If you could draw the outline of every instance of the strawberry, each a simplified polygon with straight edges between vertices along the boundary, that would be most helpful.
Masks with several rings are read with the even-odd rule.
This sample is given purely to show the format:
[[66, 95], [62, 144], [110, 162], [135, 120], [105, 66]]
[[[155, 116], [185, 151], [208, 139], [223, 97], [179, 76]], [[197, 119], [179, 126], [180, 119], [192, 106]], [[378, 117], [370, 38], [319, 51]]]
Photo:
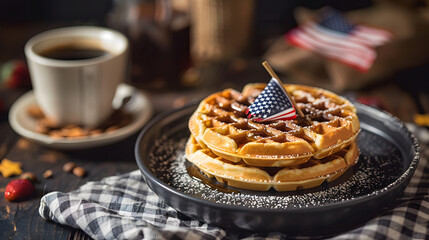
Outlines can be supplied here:
[[1, 70], [0, 72], [2, 84], [6, 86], [8, 88], [29, 88], [31, 85], [31, 80], [28, 68], [25, 62], [21, 60], [12, 60], [7, 62], [1, 67]]
[[14, 179], [8, 183], [6, 187], [4, 197], [9, 201], [19, 201], [24, 200], [30, 197], [34, 194], [35, 190], [34, 186], [33, 186], [32, 182], [27, 179]]

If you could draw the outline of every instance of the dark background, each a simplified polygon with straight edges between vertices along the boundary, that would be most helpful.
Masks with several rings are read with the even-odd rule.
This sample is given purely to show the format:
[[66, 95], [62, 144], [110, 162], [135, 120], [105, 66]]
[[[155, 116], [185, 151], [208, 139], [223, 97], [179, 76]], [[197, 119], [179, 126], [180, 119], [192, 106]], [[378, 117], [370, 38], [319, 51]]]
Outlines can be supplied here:
[[[7, 43], [1, 41], [4, 38], [14, 39], [13, 34], [21, 35], [26, 33], [30, 35], [23, 38], [27, 39], [32, 35], [46, 28], [52, 28], [61, 26], [80, 25], [92, 25], [105, 26], [108, 14], [115, 10], [115, 1], [109, 0], [32, 0], [0, 0], [0, 53], [1, 51], [0, 63], [6, 59], [8, 54]], [[308, 1], [292, 0], [256, 0], [255, 17], [255, 28], [254, 37], [256, 45], [268, 37], [281, 34], [294, 27], [296, 23], [292, 13], [295, 8], [299, 6], [303, 6], [312, 9], [316, 9], [328, 5], [339, 10], [346, 11], [366, 7], [372, 4], [370, 0], [344, 1], [328, 1], [312, 0]], [[25, 42], [15, 45], [23, 46]], [[256, 53], [260, 53], [260, 49]]]
[[[0, 65], [11, 59], [25, 59], [23, 48], [26, 41], [32, 36], [46, 30], [59, 27], [77, 25], [87, 25], [108, 26], [109, 14], [117, 10], [115, 2], [154, 2], [155, 0], [132, 1], [128, 0], [55, 0], [0, 0]], [[268, 39], [275, 39], [297, 25], [293, 16], [293, 10], [298, 7], [305, 7], [311, 9], [316, 9], [327, 6], [343, 11], [348, 11], [370, 6], [378, 1], [364, 0], [343, 1], [339, 0], [310, 0], [306, 1], [298, 0], [255, 0], [256, 4], [254, 18], [253, 39], [249, 53], [252, 57], [256, 58], [262, 55], [269, 45]], [[399, 72], [393, 80], [396, 82], [414, 98], [418, 104], [419, 113], [425, 112], [418, 98], [420, 92], [429, 92], [429, 82], [427, 78], [429, 71], [428, 66], [417, 66], [413, 69]], [[390, 0], [406, 6], [420, 6], [426, 4], [425, 1], [419, 0], [402, 1], [398, 0]]]
[[[12, 1], [0, 0], [0, 21], [20, 22], [37, 21], [49, 22], [62, 21], [72, 22], [87, 21], [98, 23], [103, 23], [105, 15], [115, 6], [114, 1], [108, 0], [76, 0], [72, 1], [66, 0], [14, 0]], [[343, 1], [337, 0], [326, 1], [314, 0], [303, 1], [297, 0], [256, 0], [258, 6], [257, 11], [261, 21], [265, 22], [278, 23], [289, 25], [294, 22], [291, 13], [294, 8], [298, 6], [304, 6], [310, 8], [318, 8], [328, 5], [339, 10], [346, 11], [370, 6], [372, 2], [368, 0]]]

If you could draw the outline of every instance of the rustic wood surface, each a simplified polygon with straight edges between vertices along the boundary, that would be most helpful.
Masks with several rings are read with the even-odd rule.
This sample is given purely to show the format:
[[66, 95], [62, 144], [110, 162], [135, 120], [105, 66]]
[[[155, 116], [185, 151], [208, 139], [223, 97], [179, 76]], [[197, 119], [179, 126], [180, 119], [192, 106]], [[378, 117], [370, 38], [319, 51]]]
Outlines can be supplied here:
[[[0, 239], [90, 239], [84, 232], [46, 220], [40, 217], [38, 211], [41, 197], [45, 194], [54, 191], [68, 192], [74, 190], [89, 181], [96, 181], [108, 176], [123, 174], [138, 169], [134, 155], [134, 145], [139, 132], [119, 142], [104, 146], [91, 149], [67, 151], [48, 148], [17, 135], [10, 126], [7, 117], [7, 112], [2, 112], [0, 116], [0, 161], [4, 158], [22, 163], [23, 172], [31, 172], [35, 174], [38, 180], [35, 184], [37, 194], [31, 199], [20, 202], [8, 202], [4, 197], [5, 188], [8, 182], [18, 176], [5, 178], [0, 175]], [[143, 92], [148, 95], [154, 109], [153, 117], [165, 110], [183, 105], [190, 101], [202, 98], [214, 90], [231, 87], [239, 89], [242, 85], [235, 75], [221, 76], [214, 74], [212, 69], [207, 72], [212, 78], [225, 79], [214, 83], [208, 82], [210, 77], [203, 77], [207, 80], [197, 88], [170, 89], [154, 91], [150, 91], [141, 86]], [[0, 95], [6, 105], [10, 105], [26, 91], [22, 90], [12, 90], [0, 89]], [[87, 173], [85, 177], [79, 178], [71, 173], [67, 173], [62, 170], [63, 164], [72, 161], [85, 169]], [[53, 176], [46, 179], [42, 177], [43, 173], [49, 169], [53, 171]], [[259, 74], [250, 74], [255, 77]]]
[[[67, 192], [75, 189], [89, 181], [97, 181], [104, 177], [126, 173], [138, 168], [134, 156], [134, 145], [138, 132], [122, 141], [105, 146], [85, 150], [65, 151], [52, 149], [45, 147], [21, 137], [12, 130], [4, 115], [0, 124], [0, 159], [6, 158], [10, 160], [20, 162], [24, 172], [31, 172], [35, 174], [38, 180], [35, 184], [37, 194], [31, 199], [17, 203], [9, 202], [4, 198], [3, 193], [8, 182], [15, 177], [6, 178], [0, 177], [0, 191], [2, 195], [0, 199], [0, 239], [84, 239], [88, 237], [82, 232], [69, 227], [59, 225], [41, 218], [38, 212], [41, 197], [48, 192], [57, 191]], [[79, 178], [71, 173], [67, 173], [62, 170], [63, 164], [71, 160], [85, 169], [87, 173], [85, 177]], [[168, 99], [183, 102], [187, 101], [175, 96], [178, 94], [171, 94], [165, 98], [157, 99], [159, 107], [155, 108], [155, 115], [168, 106]], [[49, 169], [53, 171], [53, 176], [46, 179], [42, 177], [43, 173]]]
[[[83, 184], [89, 181], [96, 181], [108, 176], [123, 174], [138, 168], [134, 156], [134, 145], [138, 133], [122, 141], [106, 146], [86, 150], [64, 151], [47, 148], [19, 136], [12, 130], [7, 119], [7, 112], [2, 112], [0, 116], [0, 161], [4, 158], [22, 163], [23, 171], [33, 172], [38, 180], [35, 185], [38, 194], [31, 199], [17, 203], [6, 201], [3, 195], [5, 187], [10, 180], [17, 177], [6, 178], [0, 177], [0, 239], [90, 239], [85, 233], [70, 227], [64, 226], [42, 219], [38, 213], [40, 198], [45, 194], [52, 191], [59, 191], [66, 192], [76, 189]], [[144, 91], [150, 97], [154, 110], [154, 116], [167, 109], [180, 106], [191, 100], [199, 99], [215, 90], [230, 87], [240, 89], [245, 82], [260, 82], [269, 79], [257, 60], [253, 67], [249, 67], [238, 73], [229, 70], [211, 69], [201, 76], [206, 82], [201, 84], [200, 88], [160, 91]], [[377, 89], [368, 90], [363, 94], [380, 97], [395, 116], [401, 117], [405, 121], [409, 120], [416, 108], [413, 98], [394, 83], [381, 86]], [[80, 178], [70, 173], [62, 171], [63, 164], [72, 161], [86, 169], [87, 173], [85, 177]], [[20, 90], [2, 90], [0, 97], [9, 105], [26, 91]], [[49, 169], [53, 170], [53, 177], [46, 179], [42, 178], [42, 174]]]
[[[76, 189], [81, 185], [89, 181], [99, 180], [104, 177], [128, 172], [137, 169], [133, 154], [135, 135], [121, 142], [107, 146], [87, 150], [73, 151], [62, 151], [46, 148], [34, 142], [22, 138], [12, 131], [7, 121], [3, 121], [0, 126], [0, 130], [2, 141], [2, 149], [5, 153], [5, 158], [14, 161], [21, 162], [23, 171], [33, 172], [36, 176], [38, 180], [35, 184], [37, 194], [32, 199], [16, 203], [7, 202], [3, 196], [5, 186], [12, 178], [6, 178], [0, 177], [0, 191], [2, 195], [0, 199], [0, 239], [85, 239], [86, 235], [82, 232], [76, 230], [69, 227], [59, 225], [41, 218], [38, 212], [41, 197], [45, 194], [52, 191], [58, 191], [67, 192]], [[73, 161], [78, 165], [83, 167], [87, 172], [86, 177], [80, 178], [72, 174], [62, 171], [63, 164], [69, 161]], [[41, 176], [48, 168], [54, 172], [51, 178], [45, 179]]]

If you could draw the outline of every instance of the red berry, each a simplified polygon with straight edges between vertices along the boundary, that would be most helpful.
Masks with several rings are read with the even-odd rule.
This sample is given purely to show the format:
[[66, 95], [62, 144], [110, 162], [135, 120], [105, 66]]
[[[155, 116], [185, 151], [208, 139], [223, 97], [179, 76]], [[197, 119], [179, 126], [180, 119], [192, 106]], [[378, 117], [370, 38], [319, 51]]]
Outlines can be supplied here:
[[4, 197], [9, 201], [19, 201], [24, 200], [33, 195], [35, 191], [35, 189], [32, 183], [32, 182], [27, 179], [14, 179], [8, 183], [6, 187]]
[[31, 86], [31, 80], [28, 68], [24, 61], [20, 60], [11, 60], [6, 63], [2, 66], [0, 71], [1, 79], [4, 85], [9, 88], [27, 88]]

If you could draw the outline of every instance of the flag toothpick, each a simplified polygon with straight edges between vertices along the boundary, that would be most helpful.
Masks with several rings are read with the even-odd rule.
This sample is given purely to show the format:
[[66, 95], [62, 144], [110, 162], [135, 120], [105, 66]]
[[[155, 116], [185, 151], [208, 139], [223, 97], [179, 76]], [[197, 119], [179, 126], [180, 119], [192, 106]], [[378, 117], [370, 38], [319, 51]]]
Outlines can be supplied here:
[[[271, 77], [277, 79], [280, 83], [281, 81], [280, 79], [271, 67], [267, 61], [264, 61], [262, 64], [267, 71], [270, 75]], [[288, 90], [284, 89], [286, 94], [287, 94], [289, 98], [294, 106], [299, 117], [304, 118], [306, 117], [304, 115], [300, 108], [298, 108], [296, 103], [295, 101], [290, 95], [287, 91]]]

